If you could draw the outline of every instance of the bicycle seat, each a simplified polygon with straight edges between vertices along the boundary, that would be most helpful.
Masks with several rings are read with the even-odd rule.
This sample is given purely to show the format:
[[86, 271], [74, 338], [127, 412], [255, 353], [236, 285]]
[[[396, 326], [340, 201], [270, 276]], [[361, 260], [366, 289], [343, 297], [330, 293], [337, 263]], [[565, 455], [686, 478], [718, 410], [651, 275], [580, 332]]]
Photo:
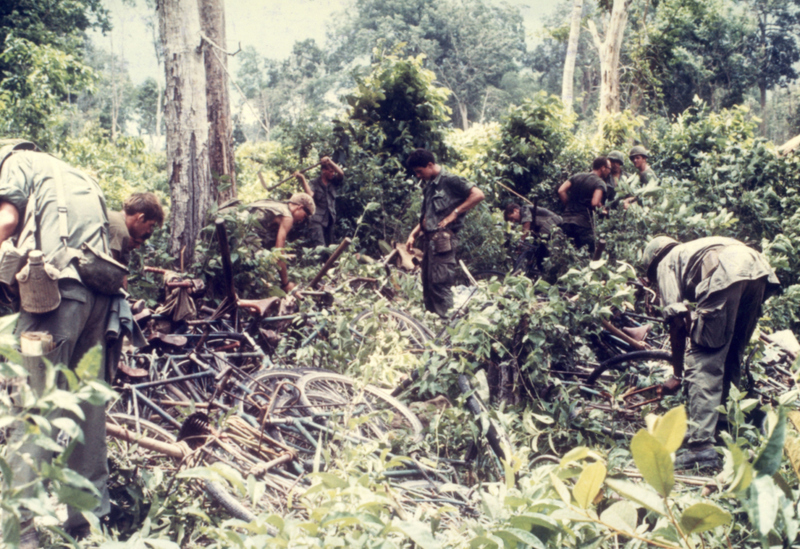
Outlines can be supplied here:
[[241, 299], [237, 300], [237, 307], [251, 311], [257, 314], [261, 317], [266, 317], [270, 310], [277, 306], [280, 300], [278, 297], [272, 297], [259, 300], [249, 300]]
[[635, 327], [623, 327], [622, 331], [638, 342], [643, 342], [649, 332], [652, 328], [652, 324], [647, 323], [641, 326]]

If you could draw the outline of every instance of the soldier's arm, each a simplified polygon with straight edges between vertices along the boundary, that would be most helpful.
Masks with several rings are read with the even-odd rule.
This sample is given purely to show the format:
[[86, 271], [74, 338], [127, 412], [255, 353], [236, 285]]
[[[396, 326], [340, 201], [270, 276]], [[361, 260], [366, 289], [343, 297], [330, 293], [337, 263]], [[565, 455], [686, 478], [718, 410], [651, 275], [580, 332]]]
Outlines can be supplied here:
[[15, 234], [19, 221], [19, 213], [16, 207], [9, 202], [4, 201], [0, 201], [0, 242], [3, 242]]
[[421, 224], [418, 223], [411, 232], [408, 237], [406, 243], [406, 247], [409, 252], [411, 252], [415, 241], [421, 231]]
[[465, 201], [461, 204], [438, 224], [438, 227], [443, 228], [457, 219], [458, 216], [469, 211], [479, 203], [484, 200], [485, 196], [483, 192], [477, 187], [472, 187]]
[[305, 192], [313, 197], [313, 193], [311, 189], [307, 180], [303, 174], [297, 171], [292, 175], [300, 181], [303, 187]]
[[321, 159], [321, 164], [330, 166], [336, 173], [339, 181], [344, 178], [344, 173], [342, 169], [334, 162], [330, 158], [326, 156]]
[[557, 192], [560, 199], [562, 203], [566, 205], [568, 201], [569, 193], [570, 188], [571, 190], [571, 181], [567, 180], [559, 187]]
[[[293, 225], [293, 218], [290, 216], [283, 216], [281, 217], [275, 244], [274, 248], [284, 248], [286, 242], [286, 238]], [[285, 262], [281, 260], [278, 263], [279, 275], [280, 273], [281, 286], [284, 291], [290, 291], [295, 285], [289, 281], [287, 268]]]
[[601, 206], [603, 204], [603, 200], [604, 192], [602, 188], [597, 188], [594, 192], [592, 197], [591, 206], [594, 208]]

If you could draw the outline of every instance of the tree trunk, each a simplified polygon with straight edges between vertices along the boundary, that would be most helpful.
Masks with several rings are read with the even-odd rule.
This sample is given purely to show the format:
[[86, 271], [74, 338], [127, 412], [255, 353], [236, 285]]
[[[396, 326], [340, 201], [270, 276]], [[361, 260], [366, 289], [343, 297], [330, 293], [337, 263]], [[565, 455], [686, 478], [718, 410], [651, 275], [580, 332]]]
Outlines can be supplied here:
[[466, 131], [469, 129], [468, 108], [467, 104], [462, 102], [457, 103], [459, 114], [462, 130]]
[[198, 0], [202, 29], [209, 41], [204, 41], [204, 48], [206, 79], [206, 87], [209, 127], [209, 164], [214, 183], [214, 198], [220, 203], [236, 197], [236, 187], [231, 115], [229, 91], [227, 79], [227, 53], [218, 48], [226, 48], [225, 31], [224, 0]]
[[589, 29], [592, 34], [600, 59], [601, 68], [600, 95], [598, 113], [599, 126], [601, 131], [606, 117], [610, 114], [618, 113], [620, 109], [620, 93], [619, 60], [623, 37], [628, 15], [627, 10], [629, 0], [614, 0], [612, 10], [605, 37], [602, 41], [593, 22], [589, 21]]
[[574, 75], [580, 31], [580, 24], [583, 4], [583, 0], [574, 0], [571, 18], [569, 39], [562, 79], [562, 101], [568, 113], [572, 113], [574, 98]]
[[171, 227], [170, 252], [179, 264], [182, 253], [187, 265], [191, 264], [195, 243], [204, 224], [211, 197], [211, 181], [208, 162], [208, 128], [205, 71], [200, 35], [199, 9], [196, 0], [158, 0], [157, 5], [161, 39], [163, 44], [166, 81], [165, 119], [166, 123], [166, 147], [171, 195]]

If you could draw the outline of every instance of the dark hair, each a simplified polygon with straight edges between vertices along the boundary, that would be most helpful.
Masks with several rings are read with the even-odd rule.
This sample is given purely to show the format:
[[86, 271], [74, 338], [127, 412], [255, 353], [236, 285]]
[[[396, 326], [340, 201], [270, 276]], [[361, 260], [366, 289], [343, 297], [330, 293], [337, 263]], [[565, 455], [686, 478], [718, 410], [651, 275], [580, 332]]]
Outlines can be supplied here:
[[504, 218], [507, 222], [509, 217], [514, 211], [518, 210], [521, 210], [521, 206], [516, 203], [512, 202], [508, 204], [507, 204], [504, 211]]
[[124, 202], [123, 207], [125, 214], [131, 216], [143, 213], [145, 221], [155, 220], [158, 226], [162, 226], [164, 219], [164, 213], [158, 197], [154, 194], [150, 192], [134, 193]]
[[431, 163], [436, 164], [436, 159], [434, 154], [427, 150], [422, 148], [418, 148], [408, 155], [406, 162], [406, 165], [409, 170], [413, 170], [415, 168], [423, 168], [427, 166]]
[[598, 170], [608, 165], [608, 158], [604, 156], [600, 156], [600, 157], [595, 158], [592, 164], [592, 170]]

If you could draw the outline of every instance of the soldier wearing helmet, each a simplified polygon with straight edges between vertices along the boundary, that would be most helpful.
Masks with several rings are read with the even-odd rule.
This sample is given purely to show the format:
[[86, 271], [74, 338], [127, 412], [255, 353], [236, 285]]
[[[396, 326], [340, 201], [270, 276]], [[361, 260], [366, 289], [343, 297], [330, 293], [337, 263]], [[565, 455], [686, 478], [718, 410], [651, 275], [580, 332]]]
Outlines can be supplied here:
[[629, 158], [636, 169], [636, 173], [628, 177], [627, 182], [630, 187], [634, 189], [634, 195], [628, 197], [623, 200], [623, 208], [627, 209], [635, 202], [639, 201], [638, 192], [645, 188], [649, 184], [656, 184], [658, 180], [657, 176], [648, 163], [649, 152], [643, 145], [635, 145], [631, 150], [629, 154]]
[[605, 179], [607, 190], [605, 199], [607, 204], [611, 204], [614, 200], [616, 196], [616, 190], [620, 181], [625, 175], [623, 167], [624, 161], [624, 157], [621, 152], [616, 150], [611, 152], [607, 155], [611, 168], [610, 173], [606, 179]]
[[[684, 244], [665, 236], [653, 238], [643, 252], [643, 263], [649, 280], [657, 284], [664, 316], [669, 325], [673, 356], [674, 376], [663, 385], [665, 391], [674, 392], [679, 388], [684, 375], [684, 355], [690, 420], [687, 449], [674, 460], [676, 469], [719, 465], [719, 459], [713, 445], [718, 417], [717, 407], [726, 401], [732, 383], [738, 383], [741, 375], [740, 365], [745, 348], [754, 331], [763, 301], [779, 287], [778, 279], [763, 255], [734, 239], [722, 237], [706, 237]], [[687, 353], [686, 344], [688, 337], [691, 342]], [[693, 315], [690, 310], [690, 304], [696, 310]]]
[[[244, 206], [245, 210], [257, 219], [256, 233], [260, 238], [264, 249], [281, 248], [285, 246], [287, 236], [295, 224], [300, 224], [313, 216], [316, 208], [313, 198], [305, 193], [299, 192], [292, 195], [286, 203], [272, 200], [260, 200]], [[279, 260], [278, 265], [282, 289], [287, 292], [294, 288], [295, 284], [289, 281], [287, 269], [285, 262]], [[228, 213], [239, 205], [237, 200], [223, 205], [220, 209], [220, 213]]]

